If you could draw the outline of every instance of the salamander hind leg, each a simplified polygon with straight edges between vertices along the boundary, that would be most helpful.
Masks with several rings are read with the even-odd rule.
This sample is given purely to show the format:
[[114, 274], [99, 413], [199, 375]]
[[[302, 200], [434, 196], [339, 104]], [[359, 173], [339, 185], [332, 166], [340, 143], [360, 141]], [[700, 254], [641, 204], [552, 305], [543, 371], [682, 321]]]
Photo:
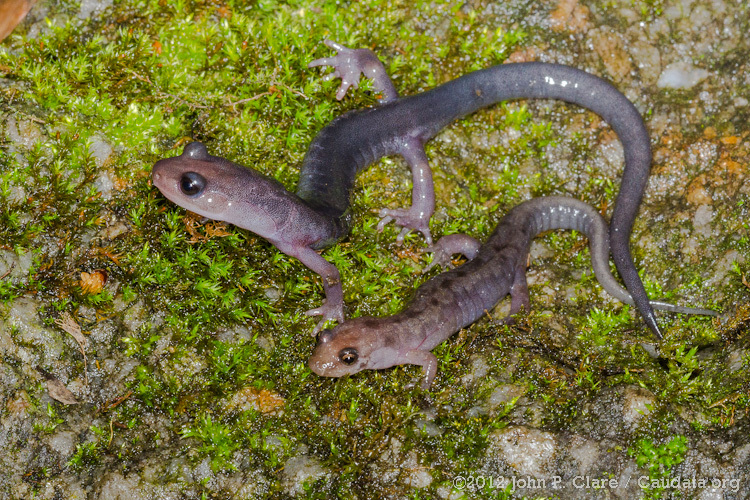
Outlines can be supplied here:
[[367, 49], [351, 49], [331, 40], [324, 40], [325, 45], [337, 52], [337, 56], [317, 59], [309, 63], [307, 67], [326, 66], [334, 67], [334, 71], [324, 77], [324, 82], [336, 78], [341, 78], [342, 81], [335, 98], [342, 100], [349, 88], [358, 88], [360, 76], [372, 79], [375, 91], [381, 94], [380, 102], [385, 103], [398, 98], [398, 94], [385, 70], [384, 66], [373, 52]]
[[377, 227], [377, 231], [382, 231], [385, 226], [392, 221], [403, 228], [397, 238], [397, 242], [401, 243], [406, 235], [412, 230], [420, 231], [428, 244], [433, 243], [429, 228], [429, 221], [435, 209], [435, 201], [434, 188], [431, 169], [421, 141], [417, 139], [405, 139], [398, 152], [403, 156], [412, 171], [412, 206], [407, 209], [382, 209], [379, 214], [382, 218]]
[[514, 315], [520, 312], [522, 308], [530, 312], [530, 301], [525, 272], [525, 266], [518, 266], [516, 270], [513, 283], [510, 290], [511, 305], [509, 314], [501, 320], [502, 323], [510, 325], [515, 323]]
[[425, 253], [429, 252], [433, 253], [433, 258], [429, 265], [423, 269], [422, 274], [426, 273], [435, 266], [454, 268], [451, 259], [452, 255], [457, 254], [464, 255], [468, 260], [474, 259], [482, 243], [470, 236], [462, 234], [450, 234], [442, 237], [434, 244], [425, 249]]

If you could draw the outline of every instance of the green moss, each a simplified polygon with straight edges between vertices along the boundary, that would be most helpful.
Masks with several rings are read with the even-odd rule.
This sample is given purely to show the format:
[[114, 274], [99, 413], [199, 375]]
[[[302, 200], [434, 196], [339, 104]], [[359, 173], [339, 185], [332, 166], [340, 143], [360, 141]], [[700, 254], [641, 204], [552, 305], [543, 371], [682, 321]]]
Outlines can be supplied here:
[[648, 471], [648, 487], [642, 487], [644, 493], [644, 498], [653, 499], [662, 498], [669, 485], [668, 481], [672, 479], [672, 468], [684, 461], [688, 449], [687, 440], [684, 436], [676, 436], [660, 445], [654, 444], [651, 440], [645, 439], [639, 440], [634, 447], [629, 449], [628, 453], [635, 458], [637, 464]]
[[101, 458], [101, 451], [97, 442], [87, 442], [82, 444], [77, 445], [75, 452], [68, 462], [68, 466], [74, 471], [78, 471], [98, 465]]
[[34, 431], [39, 433], [52, 434], [59, 425], [64, 422], [64, 419], [60, 417], [58, 410], [53, 404], [47, 404], [46, 409], [46, 420], [37, 420], [34, 424]]

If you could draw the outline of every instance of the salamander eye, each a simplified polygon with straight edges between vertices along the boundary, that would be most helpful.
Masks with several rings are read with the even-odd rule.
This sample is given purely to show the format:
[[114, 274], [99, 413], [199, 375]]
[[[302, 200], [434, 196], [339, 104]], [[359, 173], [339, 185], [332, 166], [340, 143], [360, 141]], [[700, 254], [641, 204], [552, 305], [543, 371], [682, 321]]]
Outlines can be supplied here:
[[347, 365], [351, 365], [358, 360], [358, 353], [356, 349], [351, 347], [349, 348], [345, 348], [340, 351], [338, 356], [341, 362]]
[[201, 193], [204, 189], [206, 185], [206, 181], [204, 177], [197, 173], [193, 172], [187, 172], [180, 178], [180, 189], [182, 193], [188, 196], [195, 196]]

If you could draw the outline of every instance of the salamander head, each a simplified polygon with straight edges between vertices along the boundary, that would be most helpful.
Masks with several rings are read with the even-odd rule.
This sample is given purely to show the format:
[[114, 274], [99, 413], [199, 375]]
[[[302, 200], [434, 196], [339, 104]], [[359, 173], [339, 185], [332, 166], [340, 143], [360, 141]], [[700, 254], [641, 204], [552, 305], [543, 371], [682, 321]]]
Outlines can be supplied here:
[[384, 345], [384, 341], [387, 337], [382, 331], [381, 323], [378, 319], [360, 317], [345, 322], [332, 329], [327, 329], [319, 335], [318, 342], [309, 360], [308, 364], [312, 371], [321, 376], [334, 377], [340, 377], [349, 374], [353, 374], [365, 369], [380, 369], [395, 365], [396, 352]]
[[187, 145], [180, 156], [160, 160], [153, 166], [152, 177], [153, 183], [169, 201], [209, 219], [225, 221], [250, 230], [272, 242], [284, 236], [278, 229], [296, 208], [306, 208], [290, 193], [277, 181], [253, 169], [236, 164], [222, 158], [209, 155], [204, 145], [196, 141]]
[[182, 207], [208, 218], [222, 220], [226, 220], [224, 216], [232, 205], [231, 196], [233, 190], [230, 181], [235, 165], [209, 155], [204, 145], [198, 142], [192, 142], [185, 147], [181, 156], [159, 160], [153, 167], [152, 176], [153, 183], [162, 193], [169, 200]]

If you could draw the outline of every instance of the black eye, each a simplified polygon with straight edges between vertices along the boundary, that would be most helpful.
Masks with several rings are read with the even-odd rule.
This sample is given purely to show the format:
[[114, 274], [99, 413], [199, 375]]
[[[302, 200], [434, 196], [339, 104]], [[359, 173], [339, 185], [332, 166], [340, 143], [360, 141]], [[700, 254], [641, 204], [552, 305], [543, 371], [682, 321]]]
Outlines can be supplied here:
[[339, 357], [340, 361], [347, 365], [350, 365], [356, 362], [358, 358], [358, 351], [354, 348], [344, 348], [339, 353]]
[[180, 180], [180, 188], [183, 193], [188, 196], [196, 196], [202, 192], [206, 185], [206, 181], [204, 177], [197, 173], [193, 172], [188, 172], [183, 174]]

